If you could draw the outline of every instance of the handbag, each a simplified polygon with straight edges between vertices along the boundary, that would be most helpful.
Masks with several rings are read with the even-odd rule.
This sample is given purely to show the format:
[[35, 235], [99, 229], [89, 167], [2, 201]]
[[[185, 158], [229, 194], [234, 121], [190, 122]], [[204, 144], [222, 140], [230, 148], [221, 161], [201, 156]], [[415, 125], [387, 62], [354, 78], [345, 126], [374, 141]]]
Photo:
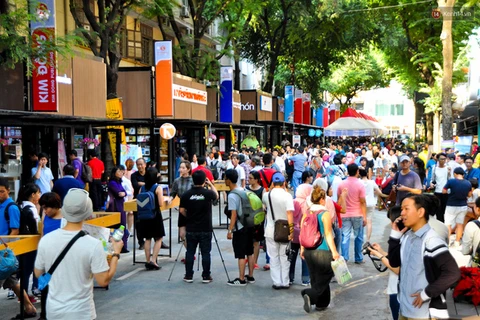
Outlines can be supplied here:
[[85, 231], [82, 230], [73, 237], [64, 249], [56, 259], [53, 264], [50, 268], [47, 273], [42, 274], [38, 279], [38, 289], [40, 290], [44, 290], [48, 285], [54, 272], [69, 250], [78, 239], [86, 235]]
[[4, 244], [5, 248], [6, 249], [0, 250], [0, 280], [4, 280], [8, 278], [8, 277], [16, 272], [19, 266], [18, 260], [17, 259], [14, 253], [3, 240], [0, 237], [0, 241]]
[[274, 212], [271, 200], [271, 194], [269, 191], [268, 196], [271, 211], [272, 217], [274, 221], [274, 241], [277, 242], [284, 243], [288, 243], [289, 241], [289, 235], [290, 231], [288, 223], [288, 220], [283, 219], [279, 220], [275, 220]]

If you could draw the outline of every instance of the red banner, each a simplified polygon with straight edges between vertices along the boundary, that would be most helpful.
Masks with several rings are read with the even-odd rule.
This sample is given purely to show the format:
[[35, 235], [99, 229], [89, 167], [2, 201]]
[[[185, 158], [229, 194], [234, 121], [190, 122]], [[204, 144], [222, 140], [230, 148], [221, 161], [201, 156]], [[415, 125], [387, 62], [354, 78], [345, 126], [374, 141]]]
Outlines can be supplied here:
[[[56, 51], [48, 51], [45, 57], [37, 58], [33, 60], [34, 68], [32, 75], [32, 87], [33, 99], [32, 101], [33, 111], [56, 112], [58, 111], [57, 104], [57, 84], [56, 55]], [[54, 38], [55, 28], [39, 28], [33, 31], [32, 36], [33, 46], [41, 46], [41, 42], [46, 40], [54, 42]]]
[[329, 111], [328, 107], [324, 107], [326, 108], [323, 108], [323, 126], [324, 128], [328, 126], [329, 124]]
[[294, 112], [294, 123], [297, 123], [302, 124], [303, 119], [302, 115], [303, 111], [303, 91], [295, 88]]
[[311, 123], [311, 108], [310, 110], [311, 104], [311, 97], [310, 93], [306, 93], [304, 94], [303, 107], [303, 124], [310, 125]]

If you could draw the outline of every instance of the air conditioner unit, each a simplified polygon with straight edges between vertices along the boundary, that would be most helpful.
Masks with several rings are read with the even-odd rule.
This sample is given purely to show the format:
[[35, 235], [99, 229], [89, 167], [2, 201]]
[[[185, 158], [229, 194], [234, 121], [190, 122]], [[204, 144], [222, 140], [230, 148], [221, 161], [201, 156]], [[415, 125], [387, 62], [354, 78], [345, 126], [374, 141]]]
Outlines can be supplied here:
[[181, 9], [180, 13], [181, 17], [183, 17], [188, 18], [189, 16], [189, 12], [188, 7], [184, 5], [184, 6], [181, 7]]

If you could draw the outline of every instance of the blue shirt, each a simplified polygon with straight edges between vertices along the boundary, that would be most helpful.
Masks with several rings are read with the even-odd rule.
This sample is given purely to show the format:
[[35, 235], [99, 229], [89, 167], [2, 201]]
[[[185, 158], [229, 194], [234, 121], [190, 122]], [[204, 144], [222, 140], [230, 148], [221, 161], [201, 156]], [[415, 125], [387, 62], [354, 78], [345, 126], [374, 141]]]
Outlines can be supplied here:
[[20, 212], [18, 206], [14, 205], [10, 206], [8, 211], [9, 219], [10, 222], [8, 226], [6, 219], [5, 218], [5, 213], [4, 211], [8, 204], [15, 202], [10, 198], [9, 198], [0, 204], [0, 235], [8, 235], [9, 231], [9, 227], [11, 229], [19, 229], [20, 227]]
[[62, 178], [56, 181], [52, 190], [52, 192], [53, 192], [57, 193], [60, 197], [62, 201], [62, 205], [63, 204], [63, 200], [66, 195], [70, 189], [75, 188], [83, 189], [84, 185], [77, 180], [72, 176], [68, 175], [67, 175]]
[[71, 163], [71, 165], [76, 169], [74, 170], [78, 170], [78, 174], [76, 178], [75, 179], [80, 182], [83, 186], [82, 188], [83, 188], [85, 184], [82, 179], [82, 173], [83, 171], [82, 162], [79, 158], [75, 158]]
[[43, 224], [43, 234], [44, 236], [49, 233], [60, 228], [62, 219], [55, 219], [48, 217], [50, 216], [45, 215], [44, 221]]
[[467, 206], [467, 199], [468, 195], [472, 188], [471, 184], [469, 181], [462, 179], [449, 179], [443, 189], [450, 189], [450, 193], [448, 195], [447, 206], [451, 206], [458, 207]]
[[413, 306], [414, 297], [410, 297], [413, 293], [422, 292], [428, 285], [425, 273], [424, 261], [423, 260], [424, 256], [422, 251], [423, 247], [423, 237], [431, 228], [428, 223], [414, 233], [411, 229], [404, 235], [408, 235], [405, 241], [401, 243], [401, 246], [406, 249], [402, 251], [400, 274], [400, 283], [399, 287], [398, 300], [400, 304], [400, 312], [404, 317], [413, 318], [429, 318], [429, 303], [427, 300], [419, 309]]
[[297, 154], [297, 155], [290, 157], [289, 160], [293, 161], [294, 165], [294, 169], [296, 173], [297, 172], [303, 173], [305, 169], [305, 163], [307, 160], [307, 158], [302, 154]]
[[472, 168], [472, 169], [468, 171], [466, 169], [466, 174], [464, 178], [467, 180], [474, 179], [480, 180], [480, 170], [477, 168]]
[[[47, 167], [42, 167], [41, 170], [40, 178], [39, 179], [35, 179], [35, 183], [40, 189], [41, 194], [43, 194], [47, 193], [51, 191], [50, 183], [54, 178], [51, 169]], [[38, 167], [34, 167], [31, 171], [32, 177], [37, 173]]]

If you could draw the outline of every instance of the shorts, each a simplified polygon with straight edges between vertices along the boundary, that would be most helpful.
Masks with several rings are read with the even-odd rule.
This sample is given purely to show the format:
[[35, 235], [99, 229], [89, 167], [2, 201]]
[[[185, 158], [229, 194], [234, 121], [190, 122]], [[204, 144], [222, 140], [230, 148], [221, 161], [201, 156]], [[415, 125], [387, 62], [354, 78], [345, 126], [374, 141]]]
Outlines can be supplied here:
[[446, 206], [445, 214], [444, 218], [446, 227], [447, 226], [451, 226], [452, 227], [456, 225], [457, 224], [462, 224], [464, 223], [464, 219], [468, 210], [468, 206], [463, 206], [459, 207], [453, 206]]
[[17, 280], [15, 276], [14, 275], [10, 275], [7, 279], [1, 280], [0, 281], [0, 288], [3, 286], [4, 289], [11, 289], [17, 284]]
[[265, 240], [264, 233], [265, 233], [264, 224], [265, 223], [262, 223], [259, 225], [254, 226], [253, 230], [254, 236], [254, 242], [259, 242]]
[[253, 238], [254, 240], [253, 228], [242, 228], [241, 230], [233, 232], [232, 247], [233, 245], [234, 255], [236, 259], [244, 259], [248, 256], [253, 255], [254, 251]]
[[366, 218], [368, 219], [372, 219], [375, 207], [373, 206], [367, 206], [366, 209]]

